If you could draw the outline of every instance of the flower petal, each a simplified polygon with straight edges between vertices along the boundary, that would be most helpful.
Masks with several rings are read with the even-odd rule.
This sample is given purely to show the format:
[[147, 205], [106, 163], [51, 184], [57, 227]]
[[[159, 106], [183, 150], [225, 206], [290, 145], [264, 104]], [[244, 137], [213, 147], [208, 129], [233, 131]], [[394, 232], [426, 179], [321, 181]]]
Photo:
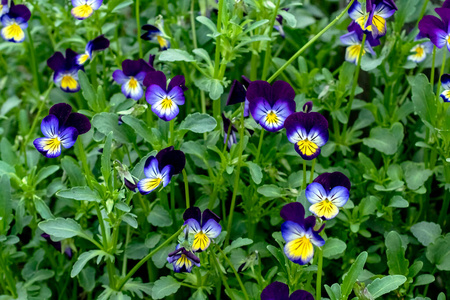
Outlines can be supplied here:
[[51, 115], [46, 116], [42, 121], [41, 126], [41, 132], [43, 133], [45, 137], [52, 138], [57, 137], [57, 136], [59, 132], [59, 121], [57, 117], [56, 116], [51, 114]]
[[261, 300], [289, 300], [289, 288], [286, 284], [279, 282], [276, 281], [269, 285], [262, 291], [261, 296]]
[[303, 226], [297, 223], [290, 221], [285, 221], [281, 226], [281, 232], [283, 237], [286, 242], [289, 242], [300, 238], [304, 236], [306, 232]]
[[69, 128], [65, 128], [64, 131], [61, 132], [59, 136], [62, 146], [67, 149], [72, 147], [75, 143], [77, 139], [78, 135], [78, 132], [76, 128], [72, 127], [67, 127]]
[[346, 187], [340, 186], [336, 186], [328, 193], [328, 197], [330, 201], [338, 207], [343, 207], [347, 202], [349, 198], [349, 191]]
[[220, 224], [213, 219], [209, 219], [202, 227], [202, 231], [210, 238], [214, 238], [218, 237], [222, 230], [222, 228]]
[[158, 161], [154, 156], [150, 156], [146, 161], [144, 168], [144, 173], [147, 178], [155, 178], [159, 176], [160, 174], [158, 163]]
[[312, 204], [318, 203], [322, 201], [327, 198], [327, 193], [321, 184], [314, 182], [307, 186], [305, 193], [307, 200]]
[[280, 216], [286, 221], [291, 221], [299, 224], [303, 224], [304, 220], [305, 210], [302, 204], [297, 202], [293, 202], [293, 203], [286, 204], [281, 210], [280, 212]]

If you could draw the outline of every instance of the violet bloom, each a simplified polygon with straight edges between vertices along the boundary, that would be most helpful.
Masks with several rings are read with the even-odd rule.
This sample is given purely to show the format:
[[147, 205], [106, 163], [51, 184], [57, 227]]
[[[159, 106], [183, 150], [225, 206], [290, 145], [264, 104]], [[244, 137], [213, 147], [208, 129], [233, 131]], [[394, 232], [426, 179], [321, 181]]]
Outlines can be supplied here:
[[208, 248], [211, 242], [211, 239], [218, 237], [222, 230], [222, 228], [219, 223], [220, 219], [215, 213], [208, 209], [204, 210], [203, 214], [198, 207], [192, 207], [185, 210], [183, 217], [184, 221], [185, 219], [184, 225], [187, 225], [188, 234], [193, 234], [194, 238], [192, 246], [192, 250], [195, 252], [199, 252], [204, 251]]
[[143, 83], [146, 76], [148, 72], [154, 71], [154, 68], [142, 59], [136, 60], [130, 60], [128, 59], [122, 62], [122, 70], [118, 70], [114, 71], [113, 75], [113, 79], [121, 86], [122, 93], [127, 97], [137, 101], [142, 98], [144, 94]]
[[[223, 113], [222, 114], [223, 125], [224, 133], [224, 143], [227, 143], [227, 146], [230, 150], [233, 144], [237, 144], [237, 141], [236, 132], [238, 132], [238, 130], [236, 128], [228, 118], [227, 119]], [[230, 135], [228, 138], [228, 131], [230, 131]], [[230, 128], [231, 125], [231, 130]]]
[[71, 13], [75, 18], [79, 20], [83, 20], [89, 17], [93, 14], [94, 11], [99, 9], [103, 2], [103, 0], [72, 0], [72, 5], [74, 6], [71, 11]]
[[298, 290], [293, 293], [289, 296], [289, 288], [286, 284], [276, 281], [267, 286], [261, 293], [261, 300], [314, 300], [314, 297], [309, 292], [302, 290]]
[[28, 27], [28, 21], [31, 17], [31, 13], [29, 9], [24, 5], [14, 5], [13, 0], [11, 3], [11, 7], [8, 8], [7, 3], [2, 0], [2, 3], [0, 11], [0, 20], [2, 24], [1, 35], [5, 41], [17, 43], [23, 42], [25, 38], [25, 34], [24, 30]]
[[65, 58], [61, 52], [57, 52], [51, 57], [47, 60], [47, 64], [54, 72], [53, 80], [56, 85], [61, 88], [64, 92], [73, 93], [80, 91], [80, 86], [78, 82], [78, 70], [84, 70], [83, 66], [78, 65], [76, 59], [78, 54], [70, 49], [66, 49], [66, 54]]
[[249, 102], [246, 95], [247, 95], [247, 90], [251, 82], [247, 77], [243, 76], [242, 77], [242, 82], [240, 82], [236, 80], [233, 81], [228, 97], [226, 104], [227, 106], [236, 104], [244, 102], [244, 117], [248, 117], [249, 115]]
[[170, 46], [170, 42], [166, 37], [165, 39], [165, 34], [157, 27], [153, 25], [145, 24], [147, 25], [142, 26], [142, 30], [146, 31], [145, 33], [141, 35], [141, 39], [149, 41], [155, 41], [159, 44], [160, 50], [161, 51], [167, 50]]
[[[433, 47], [433, 43], [429, 41], [419, 44], [415, 45], [410, 51], [412, 54], [407, 57], [407, 59], [416, 63], [418, 63], [422, 62], [426, 59], [427, 55], [432, 53]], [[416, 36], [415, 41], [417, 41], [425, 38], [427, 37], [420, 33]]]
[[447, 48], [450, 52], [450, 0], [446, 0], [443, 4], [441, 8], [436, 8], [435, 11], [439, 15], [441, 19], [431, 15], [426, 15], [419, 23], [419, 28], [421, 33], [425, 36], [429, 37], [431, 41], [436, 47], [441, 48], [447, 45]]
[[168, 254], [167, 262], [173, 264], [174, 272], [178, 273], [182, 272], [186, 272], [190, 273], [194, 265], [200, 267], [200, 260], [193, 252], [189, 251], [182, 247], [178, 244], [175, 251]]
[[100, 51], [104, 50], [108, 48], [110, 44], [110, 41], [102, 35], [93, 40], [89, 41], [86, 46], [84, 55], [83, 53], [77, 56], [77, 62], [79, 65], [83, 65], [87, 60], [92, 60], [92, 56], [94, 51]]
[[366, 11], [364, 11], [362, 5], [357, 0], [353, 3], [348, 12], [351, 19], [353, 19], [355, 23], [359, 25], [361, 29], [368, 33], [375, 38], [386, 35], [386, 19], [390, 17], [398, 10], [396, 4], [391, 0], [373, 0], [371, 1], [367, 1], [366, 6]]
[[185, 79], [183, 75], [178, 75], [172, 78], [168, 85], [165, 74], [160, 71], [148, 73], [144, 81], [144, 85], [147, 87], [146, 96], [146, 100], [151, 106], [152, 111], [160, 118], [165, 121], [169, 121], [175, 118], [179, 112], [179, 105], [183, 105], [185, 102], [185, 97], [184, 93], [187, 89], [185, 86]]
[[357, 24], [353, 23], [348, 28], [349, 33], [346, 34], [340, 37], [342, 43], [347, 46], [346, 51], [345, 60], [351, 63], [358, 64], [358, 60], [360, 52], [362, 51], [361, 57], [365, 55], [368, 51], [371, 55], [376, 55], [372, 47], [378, 46], [380, 43], [379, 39], [376, 39], [369, 35], [366, 36], [366, 41], [364, 45], [364, 49], [362, 49], [362, 43], [364, 32]]
[[254, 81], [250, 83], [247, 92], [247, 97], [251, 114], [257, 123], [261, 125], [266, 130], [272, 132], [276, 132], [282, 129], [285, 121], [288, 116], [295, 112], [296, 104], [294, 100], [295, 96], [295, 92], [288, 82], [281, 81], [277, 81], [271, 86], [267, 81]]
[[69, 104], [61, 103], [55, 105], [50, 108], [50, 114], [42, 120], [41, 126], [41, 130], [45, 137], [35, 139], [33, 143], [37, 150], [42, 154], [48, 158], [54, 158], [60, 156], [62, 150], [61, 146], [67, 149], [72, 147], [76, 142], [78, 135], [84, 134], [90, 130], [91, 126], [89, 119], [85, 116], [79, 113], [72, 113], [72, 108]]

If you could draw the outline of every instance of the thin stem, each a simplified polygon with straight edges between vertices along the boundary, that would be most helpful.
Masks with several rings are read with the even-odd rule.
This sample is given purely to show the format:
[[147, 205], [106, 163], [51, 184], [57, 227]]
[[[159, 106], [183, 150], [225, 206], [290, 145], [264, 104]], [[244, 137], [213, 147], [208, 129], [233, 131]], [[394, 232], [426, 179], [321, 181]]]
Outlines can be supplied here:
[[264, 137], [265, 131], [264, 129], [263, 129], [260, 134], [260, 137], [257, 151], [256, 158], [256, 163], [260, 162], [259, 161], [261, 151]]
[[168, 142], [170, 146], [173, 146], [174, 142], [174, 124], [175, 120], [174, 119], [170, 121], [169, 122], [169, 137]]
[[141, 36], [140, 16], [140, 0], [136, 0], [135, 7], [135, 11], [136, 15], [135, 15], [137, 27], [137, 36], [139, 47], [139, 57], [142, 58], [143, 58], [143, 54]]
[[[204, 91], [200, 91], [201, 103], [201, 109], [203, 114], [206, 114], [206, 99]], [[205, 133], [203, 135], [205, 141], [207, 138], [207, 133]]]
[[30, 54], [31, 62], [31, 66], [33, 74], [33, 77], [36, 88], [39, 92], [41, 92], [40, 85], [40, 80], [41, 76], [38, 76], [38, 67], [36, 59], [35, 50], [35, 49], [31, 33], [30, 27], [28, 27], [27, 30], [28, 35], [29, 39]]
[[436, 46], [433, 46], [432, 60], [432, 64], [430, 78], [430, 82], [433, 89], [434, 86], [435, 70], [436, 51]]
[[440, 76], [438, 80], [438, 83], [436, 95], [436, 100], [439, 104], [440, 92], [441, 87], [442, 81], [441, 83], [441, 78], [445, 72], [446, 60], [447, 49], [444, 49], [443, 60], [440, 73]]
[[303, 160], [303, 177], [302, 186], [302, 190], [305, 190], [306, 188], [306, 183], [307, 185], [306, 180], [307, 182], [306, 169], [307, 169], [306, 160]]
[[322, 277], [323, 259], [323, 250], [320, 248], [318, 248], [318, 267], [316, 285], [316, 299], [321, 299], [321, 290], [322, 286], [321, 281]]
[[272, 34], [276, 18], [278, 14], [278, 10], [280, 5], [280, 0], [278, 0], [272, 17], [270, 21], [269, 27], [269, 31], [268, 35], [270, 39], [267, 43], [265, 54], [264, 64], [263, 67], [262, 80], [266, 80], [271, 59], [271, 42]]
[[195, 5], [195, 0], [191, 0], [190, 15], [191, 26], [192, 32], [192, 38], [194, 49], [198, 48], [197, 41], [196, 29], [194, 13]]
[[228, 283], [223, 273], [222, 272], [218, 262], [216, 261], [216, 257], [214, 254], [210, 255], [211, 259], [217, 272], [221, 278], [223, 285], [224, 283], [225, 288], [228, 292], [228, 296], [233, 300], [235, 299], [234, 295], [228, 284]]
[[173, 240], [177, 238], [180, 233], [184, 230], [184, 226], [183, 226], [174, 234], [170, 237], [163, 243], [138, 262], [126, 276], [120, 282], [117, 289], [119, 291], [122, 289], [125, 284], [138, 269], [148, 260], [155, 254], [172, 242]]
[[185, 189], [185, 193], [186, 205], [186, 209], [190, 207], [189, 189], [189, 186], [187, 174], [184, 168], [182, 172], [183, 176], [184, 183]]
[[424, 4], [423, 4], [419, 18], [417, 20], [416, 26], [414, 27], [418, 27], [419, 22], [420, 22], [425, 14], [427, 6], [429, 2], [429, 0], [425, 0]]
[[355, 0], [351, 0], [345, 9], [330, 23], [315, 36], [309, 41], [300, 49], [281, 67], [267, 80], [270, 83], [274, 81], [285, 69], [307, 49], [318, 39], [327, 31], [332, 27], [344, 16]]
[[[128, 252], [124, 251], [123, 263], [122, 268], [122, 276], [125, 276], [127, 267], [127, 253]], [[130, 239], [130, 226], [127, 226], [127, 229], [125, 243], [124, 249], [126, 249]]]
[[[219, 35], [216, 40], [215, 58], [214, 73], [214, 78], [218, 79], [220, 63], [221, 40], [221, 36]], [[217, 30], [219, 34], [221, 33], [222, 25], [222, 18], [224, 6], [224, 0], [219, 0], [218, 9], [217, 26]]]
[[314, 177], [314, 171], [317, 159], [318, 158], [316, 158], [312, 160], [312, 162], [310, 177], [309, 183], [311, 183], [313, 181]]

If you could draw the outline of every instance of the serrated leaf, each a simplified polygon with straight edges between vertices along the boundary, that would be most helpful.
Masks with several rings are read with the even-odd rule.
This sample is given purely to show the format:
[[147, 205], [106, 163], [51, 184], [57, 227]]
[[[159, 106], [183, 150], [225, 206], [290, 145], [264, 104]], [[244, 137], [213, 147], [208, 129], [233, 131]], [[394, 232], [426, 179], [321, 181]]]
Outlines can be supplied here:
[[257, 192], [269, 198], [275, 198], [282, 197], [281, 190], [278, 186], [274, 185], [263, 185], [257, 189]]
[[239, 248], [244, 246], [249, 245], [253, 243], [253, 240], [252, 240], [248, 238], [243, 238], [239, 237], [239, 238], [235, 240], [228, 246], [223, 250], [225, 254], [231, 252], [231, 250]]
[[87, 263], [90, 260], [100, 255], [103, 256], [108, 254], [102, 250], [92, 250], [90, 251], [84, 252], [79, 256], [77, 260], [73, 266], [71, 273], [72, 278], [78, 275]]
[[163, 276], [155, 282], [153, 287], [152, 290], [152, 298], [155, 299], [162, 299], [177, 292], [181, 285], [176, 279], [171, 276]]
[[191, 62], [195, 61], [194, 57], [186, 51], [178, 49], [167, 49], [160, 54], [159, 59], [161, 61], [167, 61], [171, 62], [180, 61]]
[[389, 274], [394, 275], [396, 274], [401, 275], [407, 275], [409, 271], [408, 269], [409, 263], [407, 259], [405, 259], [405, 250], [402, 245], [402, 241], [400, 236], [396, 231], [391, 231], [386, 237], [385, 243], [387, 248], [386, 253], [388, 262], [387, 263], [389, 267]]
[[442, 232], [441, 227], [437, 224], [435, 223], [422, 221], [413, 225], [410, 229], [412, 233], [419, 241], [422, 245], [427, 246], [432, 243], [439, 237], [440, 237]]
[[378, 278], [373, 281], [372, 283], [367, 286], [368, 291], [370, 292], [374, 299], [386, 294], [399, 288], [402, 284], [406, 282], [407, 277], [400, 275], [390, 275], [382, 278]]

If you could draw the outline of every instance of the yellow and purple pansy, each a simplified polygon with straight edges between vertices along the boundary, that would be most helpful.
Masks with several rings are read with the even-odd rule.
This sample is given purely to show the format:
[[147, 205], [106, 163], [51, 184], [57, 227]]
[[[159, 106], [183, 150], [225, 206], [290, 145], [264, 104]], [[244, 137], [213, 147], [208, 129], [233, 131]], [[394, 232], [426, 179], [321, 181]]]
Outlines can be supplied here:
[[[430, 40], [425, 42], [421, 43], [414, 46], [410, 51], [412, 54], [407, 57], [407, 59], [416, 63], [418, 63], [422, 62], [426, 59], [427, 55], [427, 54], [431, 54], [433, 49], [433, 44]], [[418, 41], [423, 39], [427, 37], [422, 34], [421, 32], [416, 36], [415, 41]]]
[[161, 119], [165, 121], [169, 121], [175, 118], [179, 112], [179, 105], [183, 105], [185, 102], [185, 97], [184, 93], [187, 89], [185, 86], [185, 77], [182, 75], [178, 75], [172, 78], [168, 85], [165, 74], [159, 70], [154, 72], [149, 72], [144, 80], [144, 84], [147, 88], [146, 95], [146, 100], [151, 106], [152, 111]]
[[146, 31], [148, 31], [141, 35], [142, 40], [143, 39], [149, 41], [155, 41], [159, 44], [160, 50], [161, 51], [167, 50], [170, 46], [170, 42], [166, 37], [165, 39], [165, 34], [157, 27], [153, 25], [147, 24], [143, 26], [142, 25], [142, 30]]
[[202, 213], [198, 207], [188, 208], [183, 214], [184, 224], [188, 226], [186, 229], [188, 233], [194, 236], [192, 247], [193, 252], [200, 252], [206, 250], [209, 246], [211, 242], [211, 239], [218, 237], [222, 230], [220, 223], [219, 225], [220, 218], [214, 213], [211, 210], [207, 209]]
[[182, 247], [178, 244], [175, 251], [168, 254], [167, 261], [173, 265], [174, 272], [178, 273], [182, 272], [186, 272], [190, 273], [194, 265], [200, 268], [200, 260], [193, 252], [189, 251]]
[[144, 195], [148, 194], [153, 191], [161, 185], [164, 187], [170, 183], [172, 176], [181, 173], [184, 168], [186, 161], [184, 153], [179, 150], [174, 150], [173, 146], [160, 150], [156, 156], [150, 156], [146, 161], [144, 168], [144, 174], [146, 178], [142, 179], [137, 183], [137, 187], [140, 193]]
[[13, 1], [11, 1], [11, 5], [8, 9], [7, 0], [6, 3], [2, 1], [2, 7], [0, 11], [0, 20], [2, 24], [1, 35], [3, 39], [10, 42], [19, 43], [23, 42], [25, 38], [25, 30], [28, 26], [28, 21], [31, 17], [31, 13], [29, 9], [24, 5], [15, 5]]
[[48, 115], [43, 119], [41, 125], [41, 131], [45, 137], [35, 139], [33, 143], [38, 151], [48, 158], [54, 158], [60, 156], [62, 148], [71, 148], [75, 143], [78, 136], [87, 132], [90, 130], [91, 126], [89, 119], [85, 116], [79, 113], [72, 113], [72, 108], [70, 105], [63, 103], [52, 106]]
[[444, 102], [450, 102], [450, 74], [444, 74], [441, 76], [441, 80], [442, 86], [444, 90], [440, 95]]
[[146, 76], [148, 72], [154, 71], [154, 68], [142, 59], [136, 60], [130, 60], [128, 59], [122, 62], [122, 70], [117, 70], [113, 72], [113, 78], [121, 87], [122, 92], [126, 97], [137, 101], [142, 98], [144, 94], [143, 83]]
[[71, 13], [75, 18], [79, 20], [83, 20], [89, 17], [93, 14], [93, 12], [99, 9], [103, 2], [103, 0], [72, 0], [72, 3], [73, 7], [71, 11]]
[[281, 282], [275, 281], [269, 285], [262, 291], [261, 296], [261, 300], [315, 300], [311, 293], [303, 290], [294, 291], [290, 296], [289, 291], [289, 286], [286, 284]]
[[289, 259], [295, 263], [302, 265], [306, 264], [314, 257], [314, 246], [321, 247], [325, 244], [325, 240], [318, 234], [323, 230], [325, 224], [317, 231], [313, 230], [316, 223], [316, 217], [311, 216], [304, 218], [305, 211], [303, 205], [297, 202], [286, 204], [282, 209], [280, 215], [285, 221], [281, 226], [281, 232], [286, 244], [284, 248], [284, 252]]
[[244, 102], [244, 117], [248, 117], [249, 115], [249, 102], [246, 95], [247, 95], [247, 90], [251, 82], [246, 76], [242, 76], [242, 82], [237, 81], [239, 80], [234, 80], [230, 89], [226, 104], [227, 106], [236, 104]]
[[84, 70], [83, 66], [78, 65], [76, 61], [77, 53], [70, 49], [66, 49], [66, 54], [65, 58], [61, 52], [57, 52], [51, 57], [47, 60], [47, 64], [54, 72], [53, 79], [56, 85], [66, 92], [70, 93], [74, 93], [80, 91], [80, 86], [78, 82], [78, 70]]
[[351, 186], [350, 180], [343, 174], [339, 172], [335, 172], [333, 173], [324, 173], [317, 177], [312, 183], [307, 186], [305, 193], [307, 200], [312, 204], [309, 209], [309, 211], [318, 217], [327, 220], [333, 219], [339, 212], [339, 208], [344, 206], [347, 202], [349, 198], [349, 194]]
[[362, 51], [361, 57], [365, 55], [368, 51], [371, 55], [376, 55], [372, 47], [378, 46], [381, 42], [377, 39], [375, 39], [370, 36], [366, 36], [366, 41], [364, 45], [364, 49], [362, 50], [363, 31], [359, 27], [357, 24], [351, 24], [348, 29], [349, 33], [346, 34], [340, 37], [341, 42], [348, 47], [346, 49], [345, 60], [353, 64], [357, 64], [360, 52]]
[[397, 9], [397, 7], [392, 0], [388, 1], [384, 0], [375, 0], [373, 1], [368, 1], [366, 4], [366, 10], [364, 10], [360, 2], [356, 1], [353, 3], [348, 12], [351, 19], [353, 19], [356, 24], [358, 24], [361, 29], [368, 33], [370, 33], [373, 38], [384, 36], [386, 33], [386, 19], [390, 17], [394, 14]]
[[284, 81], [277, 81], [271, 86], [267, 81], [254, 81], [249, 84], [246, 95], [249, 102], [249, 109], [255, 121], [259, 124], [266, 130], [272, 132], [277, 132], [283, 128], [286, 118], [290, 115], [295, 112], [296, 105], [294, 100], [295, 96], [295, 91], [290, 85], [290, 84]]
[[104, 50], [108, 48], [110, 44], [110, 41], [102, 35], [90, 41], [86, 44], [85, 53], [77, 55], [76, 60], [78, 65], [83, 65], [87, 60], [91, 60], [94, 51], [100, 51]]
[[440, 8], [435, 9], [436, 13], [440, 16], [440, 20], [438, 17], [431, 15], [425, 15], [419, 23], [419, 29], [422, 35], [429, 37], [431, 41], [436, 47], [441, 48], [445, 46], [450, 52], [450, 0], [446, 0]]
[[312, 103], [308, 101], [303, 108], [305, 112], [298, 112], [291, 115], [287, 118], [284, 125], [286, 129], [287, 139], [294, 144], [296, 152], [305, 160], [311, 160], [317, 157], [321, 151], [321, 147], [325, 145], [329, 137], [327, 120], [319, 113], [315, 112], [310, 112], [312, 108]]

